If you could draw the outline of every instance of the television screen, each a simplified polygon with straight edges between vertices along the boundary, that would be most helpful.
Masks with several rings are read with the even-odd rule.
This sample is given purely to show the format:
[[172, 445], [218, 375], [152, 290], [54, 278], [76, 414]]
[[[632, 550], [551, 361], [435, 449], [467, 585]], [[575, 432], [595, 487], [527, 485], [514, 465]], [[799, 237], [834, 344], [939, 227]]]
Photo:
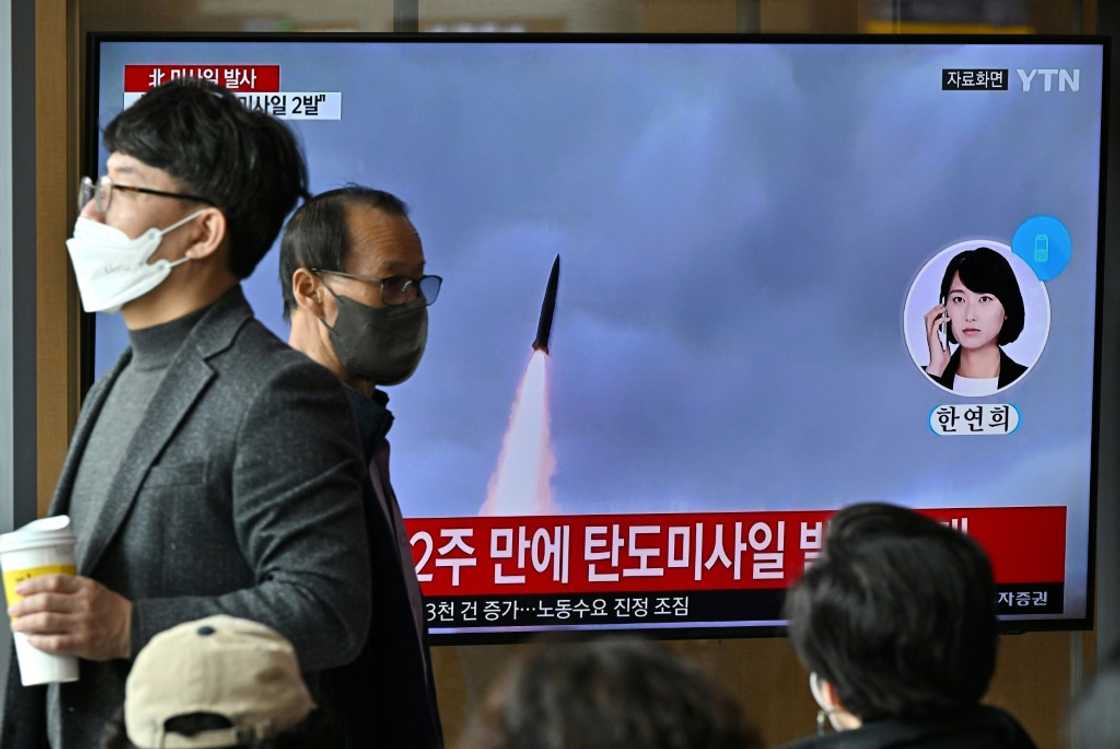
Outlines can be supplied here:
[[[393, 480], [407, 522], [434, 642], [509, 637], [555, 628], [666, 630], [673, 635], [759, 633], [781, 626], [783, 591], [819, 553], [830, 513], [851, 502], [886, 501], [917, 508], [977, 538], [994, 560], [998, 611], [1011, 628], [1085, 627], [1089, 618], [1099, 346], [1103, 41], [863, 38], [814, 42], [735, 38], [245, 37], [211, 39], [96, 37], [91, 92], [100, 128], [152, 86], [178, 76], [203, 76], [231, 88], [246, 105], [284, 117], [303, 142], [314, 192], [354, 182], [390, 191], [407, 202], [430, 268], [446, 280], [431, 314], [428, 352], [414, 377], [391, 389]], [[260, 319], [285, 340], [275, 247], [243, 286]], [[120, 316], [96, 315], [92, 375], [103, 376], [128, 344]], [[89, 167], [101, 171], [108, 155], [99, 143]]]

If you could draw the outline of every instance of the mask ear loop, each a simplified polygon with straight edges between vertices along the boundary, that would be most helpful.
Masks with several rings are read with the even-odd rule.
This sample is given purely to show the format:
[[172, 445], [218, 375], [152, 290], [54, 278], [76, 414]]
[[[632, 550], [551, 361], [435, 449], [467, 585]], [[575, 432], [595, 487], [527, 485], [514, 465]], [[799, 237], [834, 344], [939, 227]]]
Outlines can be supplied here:
[[816, 731], [818, 736], [822, 736], [826, 734], [830, 725], [830, 717], [837, 711], [835, 707], [826, 707], [823, 695], [823, 691], [820, 686], [820, 679], [816, 672], [810, 673], [810, 690], [815, 702], [818, 704], [818, 710], [816, 716]]
[[[184, 225], [198, 216], [209, 208], [201, 208], [167, 227], [158, 231], [161, 238], [172, 231]], [[190, 261], [192, 258], [185, 256], [175, 261], [164, 260], [169, 270]]]
[[[341, 299], [322, 279], [317, 273], [313, 273], [315, 276], [320, 278], [322, 288], [325, 288], [337, 300]], [[330, 332], [334, 333], [335, 328], [326, 322], [325, 318], [317, 318]], [[317, 297], [317, 302], [321, 303]], [[337, 325], [337, 318], [336, 323]]]
[[159, 230], [161, 235], [162, 236], [182, 226], [200, 215], [210, 208], [208, 207], [204, 208], [201, 208], [168, 226], [168, 227]]

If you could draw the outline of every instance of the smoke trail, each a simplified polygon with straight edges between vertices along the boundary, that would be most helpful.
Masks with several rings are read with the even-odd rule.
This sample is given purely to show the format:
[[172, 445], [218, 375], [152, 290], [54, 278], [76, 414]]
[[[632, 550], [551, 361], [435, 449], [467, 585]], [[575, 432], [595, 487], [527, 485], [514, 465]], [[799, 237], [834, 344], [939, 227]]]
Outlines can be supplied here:
[[480, 511], [480, 515], [528, 515], [551, 514], [555, 512], [551, 495], [551, 478], [555, 465], [550, 439], [548, 399], [548, 353], [538, 350], [533, 353], [515, 396], [507, 430], [504, 437], [496, 469], [489, 482], [486, 499]]

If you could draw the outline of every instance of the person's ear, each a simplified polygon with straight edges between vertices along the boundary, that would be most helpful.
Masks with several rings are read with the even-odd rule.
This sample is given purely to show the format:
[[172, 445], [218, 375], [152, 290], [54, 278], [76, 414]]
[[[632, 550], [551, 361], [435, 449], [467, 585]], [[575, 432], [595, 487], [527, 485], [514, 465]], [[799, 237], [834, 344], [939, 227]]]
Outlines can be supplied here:
[[227, 223], [223, 212], [217, 208], [213, 207], [204, 210], [190, 223], [191, 231], [190, 243], [185, 253], [185, 257], [195, 260], [203, 259], [212, 255], [220, 248], [227, 235]]
[[321, 319], [325, 318], [324, 297], [326, 293], [319, 277], [306, 268], [300, 267], [294, 271], [291, 280], [291, 285], [293, 297], [298, 307], [305, 310], [315, 317]]

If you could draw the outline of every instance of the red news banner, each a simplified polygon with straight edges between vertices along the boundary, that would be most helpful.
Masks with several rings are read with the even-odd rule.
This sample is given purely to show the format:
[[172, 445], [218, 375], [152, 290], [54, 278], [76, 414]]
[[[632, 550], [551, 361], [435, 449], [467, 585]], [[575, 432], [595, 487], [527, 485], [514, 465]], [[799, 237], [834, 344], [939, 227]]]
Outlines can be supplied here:
[[280, 68], [279, 64], [255, 65], [187, 65], [183, 64], [139, 65], [125, 65], [124, 78], [124, 92], [129, 93], [142, 93], [171, 80], [188, 77], [203, 78], [233, 91], [256, 92], [280, 92]]
[[[693, 622], [780, 620], [783, 594], [819, 553], [832, 511], [442, 518], [409, 519], [406, 523], [432, 629], [539, 627], [576, 624], [663, 626]], [[982, 545], [992, 559], [998, 590], [997, 610], [1007, 614], [1061, 613], [1065, 563], [1066, 507], [1013, 507], [1001, 508], [921, 510], [925, 514], [965, 532]]]

